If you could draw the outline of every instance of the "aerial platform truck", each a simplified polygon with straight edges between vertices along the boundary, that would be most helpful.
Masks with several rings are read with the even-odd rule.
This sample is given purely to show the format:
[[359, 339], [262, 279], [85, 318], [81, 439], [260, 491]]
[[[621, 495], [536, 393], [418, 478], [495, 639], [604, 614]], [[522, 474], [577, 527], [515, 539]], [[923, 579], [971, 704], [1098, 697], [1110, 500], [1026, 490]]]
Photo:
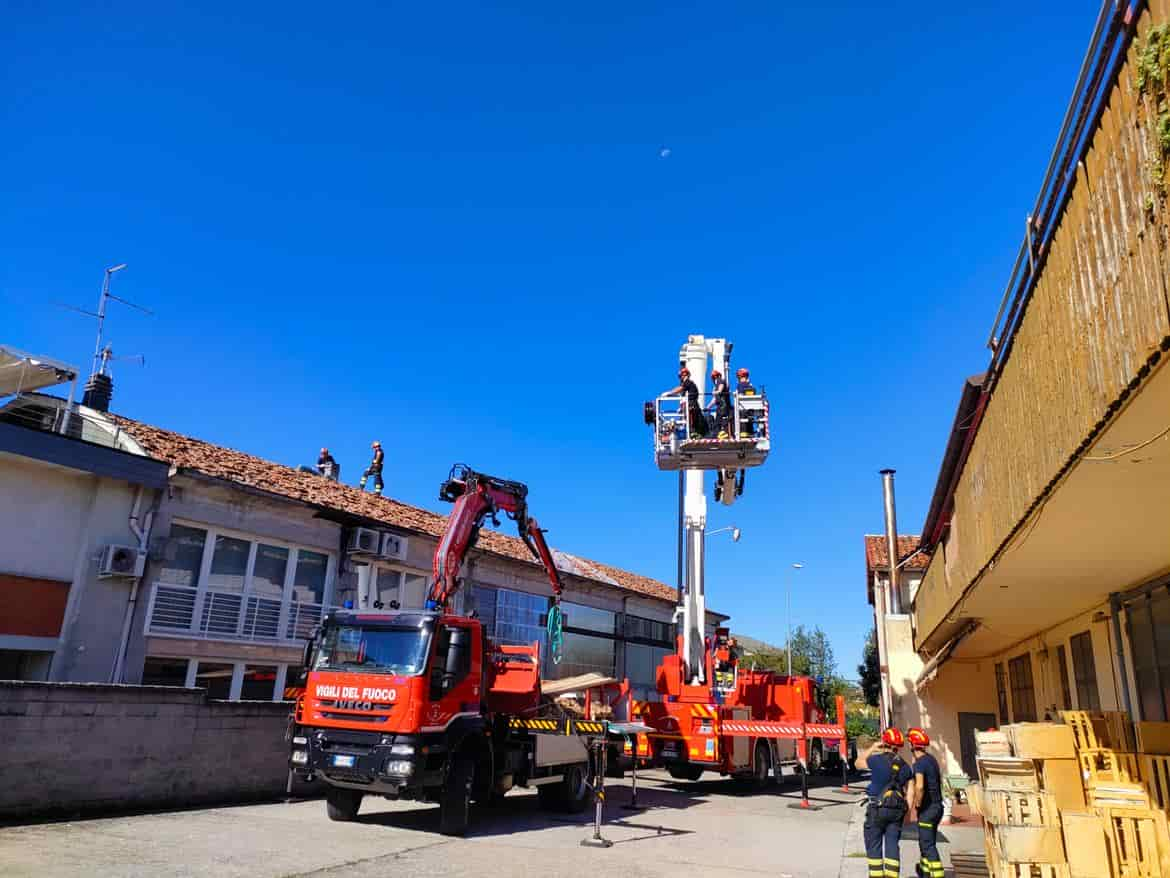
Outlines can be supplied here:
[[[550, 649], [558, 649], [562, 581], [540, 526], [527, 512], [527, 486], [455, 466], [440, 488], [440, 498], [455, 505], [433, 559], [433, 579], [424, 611], [336, 611], [328, 615], [306, 648], [290, 730], [290, 768], [304, 779], [318, 778], [327, 785], [327, 814], [332, 820], [353, 821], [365, 795], [439, 802], [441, 833], [461, 836], [468, 826], [470, 802], [492, 803], [514, 786], [536, 787], [541, 807], [578, 813], [588, 805], [591, 776], [603, 778], [613, 722], [570, 716], [541, 694], [540, 643], [509, 645], [491, 643], [478, 618], [450, 613], [450, 601], [459, 588], [461, 566], [488, 516], [497, 525], [500, 511], [516, 521], [521, 539], [546, 571], [554, 598], [550, 611]], [[596, 695], [629, 711], [629, 685], [623, 681]]]
[[[770, 454], [772, 434], [768, 400], [763, 392], [733, 393], [730, 429], [698, 435], [687, 413], [685, 397], [663, 396], [645, 404], [644, 421], [652, 428], [655, 460], [659, 470], [679, 472], [679, 567], [676, 652], [665, 657], [657, 671], [656, 686], [661, 700], [632, 703], [632, 716], [655, 730], [632, 741], [626, 753], [643, 764], [664, 766], [675, 779], [696, 780], [705, 772], [745, 779], [762, 788], [773, 778], [779, 781], [785, 767], [803, 775], [817, 771], [831, 753], [844, 767], [848, 756], [843, 697], [836, 697], [836, 722], [831, 722], [818, 705], [816, 680], [803, 676], [790, 676], [744, 667], [727, 629], [718, 627], [712, 636], [707, 635], [704, 542], [708, 515], [704, 484], [707, 471], [718, 472], [717, 500], [731, 506], [742, 492], [728, 487], [743, 484], [742, 470], [762, 465]], [[700, 406], [704, 405], [708, 363], [729, 377], [732, 342], [693, 334], [681, 348], [679, 359], [700, 387]]]

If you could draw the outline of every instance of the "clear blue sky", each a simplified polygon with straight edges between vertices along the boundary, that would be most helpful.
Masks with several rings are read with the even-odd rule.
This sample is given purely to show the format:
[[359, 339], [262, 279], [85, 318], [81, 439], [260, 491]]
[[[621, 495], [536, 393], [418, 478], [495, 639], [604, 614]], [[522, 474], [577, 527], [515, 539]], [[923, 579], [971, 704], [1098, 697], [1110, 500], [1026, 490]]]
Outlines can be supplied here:
[[640, 403], [673, 383], [677, 349], [689, 332], [726, 336], [769, 394], [780, 426], [776, 451], [732, 511], [714, 506], [710, 526], [739, 525], [744, 539], [711, 538], [709, 600], [745, 634], [783, 642], [785, 581], [793, 561], [805, 562], [793, 599], [794, 620], [829, 632], [844, 672], [853, 673], [872, 616], [865, 602], [862, 533], [882, 530], [879, 467], [897, 467], [901, 530], [921, 528], [963, 377], [986, 366], [983, 344], [1090, 35], [1098, 0], [1046, 5], [1001, 1], [946, 8], [913, 3], [605, 4], [246, 4], [212, 13], [205, 4], [9, 4], [1, 37], [0, 340], [84, 365], [93, 351], [92, 321], [50, 305], [53, 300], [94, 308], [104, 266], [127, 261], [114, 291], [157, 310], [152, 319], [114, 305], [107, 333], [119, 353], [146, 355], [146, 366], [116, 369], [116, 411], [295, 466], [329, 444], [352, 480], [364, 465], [372, 437], [386, 444], [389, 494], [437, 509], [436, 487], [454, 460], [530, 483], [533, 508], [557, 547], [674, 582], [675, 478], [654, 469]]

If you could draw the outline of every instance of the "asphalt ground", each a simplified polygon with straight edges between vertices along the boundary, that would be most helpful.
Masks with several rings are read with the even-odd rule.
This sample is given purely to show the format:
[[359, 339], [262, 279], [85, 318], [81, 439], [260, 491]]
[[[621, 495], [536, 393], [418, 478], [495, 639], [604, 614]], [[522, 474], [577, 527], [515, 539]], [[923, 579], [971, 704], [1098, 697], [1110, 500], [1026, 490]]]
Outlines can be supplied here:
[[542, 812], [532, 791], [513, 791], [497, 806], [473, 809], [471, 829], [465, 838], [447, 838], [437, 833], [437, 806], [367, 798], [355, 823], [331, 823], [320, 800], [248, 805], [13, 826], [0, 829], [0, 875], [63, 878], [70, 876], [250, 876], [344, 876], [348, 878], [394, 874], [535, 876], [550, 878], [601, 875], [629, 878], [691, 874], [710, 876], [768, 875], [780, 878], [836, 878], [852, 863], [847, 844], [860, 792], [842, 793], [839, 779], [817, 778], [809, 794], [813, 810], [800, 809], [800, 786], [793, 779], [754, 792], [727, 778], [678, 783], [661, 771], [639, 776], [638, 799], [644, 810], [631, 811], [621, 807], [630, 801], [630, 779], [607, 781], [608, 798], [602, 835], [614, 843], [610, 848], [583, 847], [580, 842], [593, 836], [592, 811], [577, 816]]

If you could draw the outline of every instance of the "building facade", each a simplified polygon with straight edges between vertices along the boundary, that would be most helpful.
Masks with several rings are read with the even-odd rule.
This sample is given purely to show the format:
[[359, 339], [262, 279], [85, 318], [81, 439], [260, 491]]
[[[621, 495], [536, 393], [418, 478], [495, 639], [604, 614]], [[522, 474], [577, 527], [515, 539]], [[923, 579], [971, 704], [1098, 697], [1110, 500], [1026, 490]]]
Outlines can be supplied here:
[[1080, 127], [1064, 130], [989, 338], [989, 369], [965, 382], [920, 541], [931, 557], [911, 605], [912, 647], [922, 665], [905, 708], [945, 731], [949, 770], [973, 770], [972, 730], [1009, 722], [1045, 719], [1063, 708], [1121, 710], [1140, 720], [1170, 720], [1170, 391], [1169, 206], [1160, 168], [1169, 156], [1157, 134], [1163, 77], [1151, 75], [1149, 51], [1170, 21], [1163, 7], [1138, 4], [1133, 21], [1107, 21], [1093, 46], [1067, 118]]
[[[0, 563], [0, 577], [32, 577], [72, 608], [61, 612], [60, 631], [51, 626], [9, 633], [10, 637], [42, 636], [38, 642], [8, 640], [13, 652], [0, 676], [204, 687], [214, 699], [281, 699], [289, 669], [300, 664], [305, 641], [330, 608], [349, 602], [360, 608], [423, 608], [433, 557], [446, 517], [299, 470], [111, 414], [75, 406], [89, 425], [86, 438], [46, 433], [44, 425], [59, 422], [64, 400], [28, 393], [0, 409], [0, 426], [24, 443], [0, 448], [5, 486], [0, 503], [7, 517], [25, 524], [0, 534], [5, 559], [21, 545], [30, 563]], [[557, 679], [591, 671], [630, 679], [636, 697], [652, 697], [656, 667], [674, 647], [676, 591], [660, 582], [557, 550], [555, 556], [564, 581], [565, 636], [562, 662], [545, 661], [543, 676]], [[46, 523], [25, 513], [31, 506], [57, 517], [84, 504], [78, 487], [68, 498], [50, 486], [66, 476], [27, 458], [26, 446], [38, 442], [56, 443], [59, 454], [75, 463], [108, 454], [142, 468], [150, 477], [141, 497], [131, 476], [103, 480], [95, 520], [126, 523], [129, 507], [138, 504], [145, 564], [139, 575], [106, 582], [96, 577], [94, 543], [129, 539], [122, 531], [90, 534], [89, 542], [65, 561], [31, 563], [48, 553], [30, 536]], [[546, 575], [519, 539], [485, 529], [466, 565], [455, 611], [478, 613], [491, 637], [501, 643], [546, 643], [545, 624], [551, 601]], [[53, 662], [23, 657], [32, 647], [71, 658]], [[114, 648], [123, 658], [117, 663], [107, 654]], [[711, 613], [708, 628], [724, 617]], [[70, 587], [81, 576], [87, 588]], [[72, 533], [70, 545], [86, 542]]]

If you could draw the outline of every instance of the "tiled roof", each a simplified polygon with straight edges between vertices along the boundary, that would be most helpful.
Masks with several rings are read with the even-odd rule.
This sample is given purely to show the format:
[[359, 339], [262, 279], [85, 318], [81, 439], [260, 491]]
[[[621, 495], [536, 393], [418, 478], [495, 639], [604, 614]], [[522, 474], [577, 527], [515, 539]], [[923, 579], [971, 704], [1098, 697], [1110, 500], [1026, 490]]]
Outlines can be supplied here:
[[[889, 565], [887, 546], [887, 539], [885, 535], [864, 535], [866, 556], [867, 574], [879, 569], [888, 569]], [[918, 550], [920, 543], [920, 535], [897, 535], [897, 550], [899, 554], [899, 563]], [[929, 566], [930, 554], [922, 551], [911, 559], [900, 569], [907, 570], [924, 570]]]
[[[299, 501], [438, 538], [444, 530], [447, 516], [371, 493], [247, 454], [126, 418], [110, 415], [150, 456], [169, 462], [175, 466]], [[660, 581], [565, 553], [561, 553], [557, 566], [566, 572], [643, 595], [673, 602], [676, 598], [675, 590]], [[476, 548], [496, 555], [528, 563], [536, 563], [521, 540], [485, 528], [480, 535]]]

